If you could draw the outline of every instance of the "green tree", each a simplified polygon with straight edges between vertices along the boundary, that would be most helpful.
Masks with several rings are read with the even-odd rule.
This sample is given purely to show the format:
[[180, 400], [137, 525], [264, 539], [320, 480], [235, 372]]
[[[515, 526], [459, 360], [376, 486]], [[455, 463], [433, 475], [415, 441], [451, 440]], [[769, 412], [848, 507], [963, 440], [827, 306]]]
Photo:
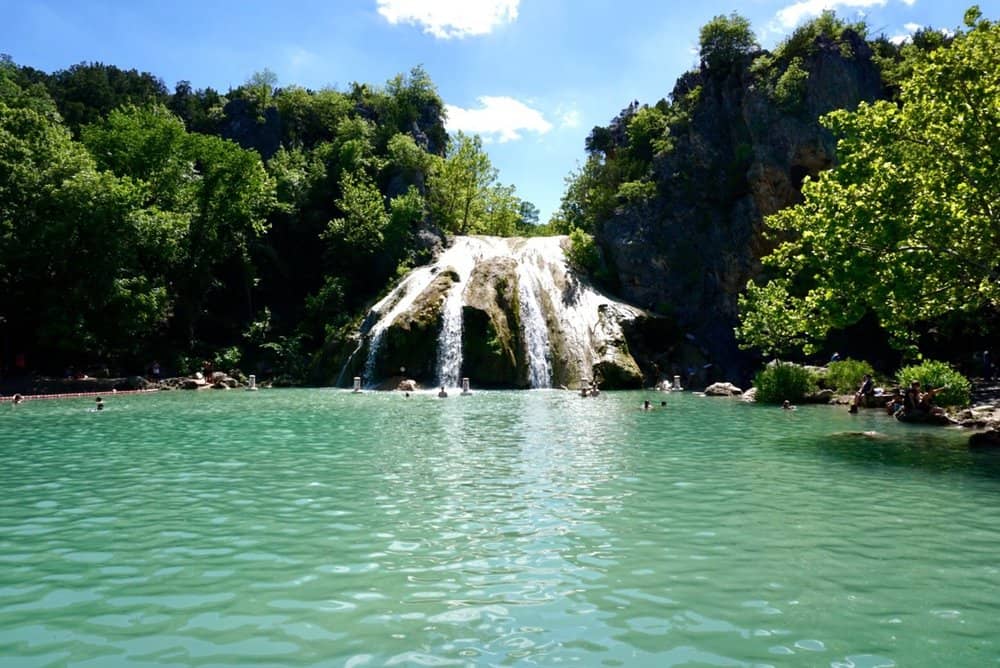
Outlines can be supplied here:
[[437, 223], [445, 230], [458, 234], [467, 234], [475, 231], [477, 224], [485, 214], [489, 189], [496, 179], [497, 173], [482, 146], [482, 140], [478, 135], [471, 137], [459, 131], [453, 138], [445, 158], [437, 161], [429, 181], [431, 211]]
[[334, 241], [341, 252], [360, 257], [361, 262], [377, 253], [383, 245], [390, 217], [384, 205], [381, 193], [375, 184], [362, 172], [346, 172], [342, 179], [342, 188], [343, 194], [338, 203], [339, 208], [344, 212], [344, 216], [333, 219], [328, 226], [327, 236]]
[[77, 357], [101, 357], [134, 352], [148, 329], [165, 318], [165, 293], [162, 282], [146, 277], [140, 252], [151, 242], [140, 209], [144, 190], [140, 184], [99, 170], [84, 148], [72, 140], [68, 130], [48, 115], [30, 107], [12, 108], [0, 101], [0, 313], [10, 323], [7, 331], [14, 346], [42, 353], [56, 363]]
[[800, 347], [810, 352], [831, 330], [851, 325], [872, 311], [900, 349], [912, 346], [922, 325], [952, 312], [974, 315], [1000, 306], [1000, 132], [1000, 25], [967, 15], [968, 31], [928, 54], [914, 69], [912, 77], [901, 85], [900, 104], [885, 102], [860, 105], [856, 112], [836, 111], [822, 120], [838, 137], [839, 166], [803, 186], [804, 202], [767, 219], [781, 243], [765, 261], [773, 280], [750, 284], [740, 303], [741, 324], [736, 331], [745, 345], [772, 351]]
[[711, 71], [727, 71], [743, 56], [759, 48], [748, 19], [733, 12], [729, 16], [717, 15], [699, 30], [699, 54], [702, 61]]

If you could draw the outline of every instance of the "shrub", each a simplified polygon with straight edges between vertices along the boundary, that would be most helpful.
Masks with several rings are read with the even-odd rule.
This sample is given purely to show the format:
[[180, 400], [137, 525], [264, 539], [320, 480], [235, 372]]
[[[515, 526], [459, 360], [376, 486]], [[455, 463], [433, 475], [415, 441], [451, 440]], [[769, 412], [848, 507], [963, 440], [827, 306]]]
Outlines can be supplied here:
[[242, 357], [242, 353], [238, 347], [234, 346], [229, 348], [223, 349], [216, 352], [213, 358], [213, 368], [216, 370], [223, 370], [227, 371], [236, 368], [239, 364]]
[[850, 359], [840, 361], [830, 362], [827, 366], [827, 373], [825, 381], [826, 386], [832, 389], [839, 394], [847, 394], [855, 392], [860, 385], [865, 374], [875, 375], [872, 367], [868, 362]]
[[757, 389], [756, 398], [757, 402], [779, 404], [786, 399], [793, 402], [801, 400], [816, 389], [816, 378], [809, 370], [799, 365], [777, 361], [757, 373], [754, 379], [754, 385]]
[[945, 387], [946, 388], [935, 396], [935, 403], [944, 406], [969, 406], [971, 395], [971, 382], [945, 362], [927, 360], [920, 364], [908, 366], [899, 370], [897, 379], [901, 387], [905, 389], [915, 380], [919, 381], [923, 390]]
[[569, 246], [565, 253], [570, 265], [579, 271], [592, 275], [599, 269], [601, 262], [600, 252], [593, 236], [576, 227], [569, 235]]

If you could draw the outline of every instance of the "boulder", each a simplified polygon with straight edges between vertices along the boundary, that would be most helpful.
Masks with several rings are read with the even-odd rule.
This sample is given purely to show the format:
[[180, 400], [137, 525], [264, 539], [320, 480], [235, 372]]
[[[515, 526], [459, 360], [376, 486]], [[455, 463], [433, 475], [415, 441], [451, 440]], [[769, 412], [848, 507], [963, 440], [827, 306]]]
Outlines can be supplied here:
[[185, 378], [180, 381], [180, 388], [188, 390], [197, 390], [202, 389], [208, 386], [204, 378], [198, 377], [194, 377], [190, 378]]
[[621, 325], [622, 320], [629, 318], [631, 314], [623, 312], [610, 304], [603, 304], [598, 307], [598, 323], [594, 331], [594, 337], [597, 342], [597, 359], [593, 366], [593, 374], [595, 378], [600, 378], [602, 386], [609, 389], [637, 389], [642, 387], [643, 377], [641, 370], [629, 350], [629, 346]]
[[756, 402], [756, 397], [758, 389], [759, 388], [753, 387], [743, 393], [741, 397], [743, 401], [748, 402]]
[[705, 388], [704, 393], [707, 396], [725, 396], [729, 397], [742, 395], [743, 393], [742, 389], [729, 382], [718, 382], [712, 384]]
[[821, 389], [807, 395], [803, 400], [805, 403], [830, 403], [834, 396], [834, 391], [831, 389]]
[[996, 430], [991, 430], [987, 431], [983, 431], [972, 434], [969, 439], [969, 447], [973, 449], [996, 449], [1000, 448], [1000, 431]]
[[400, 381], [395, 390], [401, 391], [414, 392], [417, 388], [417, 384], [415, 380], [411, 379], [405, 379]]

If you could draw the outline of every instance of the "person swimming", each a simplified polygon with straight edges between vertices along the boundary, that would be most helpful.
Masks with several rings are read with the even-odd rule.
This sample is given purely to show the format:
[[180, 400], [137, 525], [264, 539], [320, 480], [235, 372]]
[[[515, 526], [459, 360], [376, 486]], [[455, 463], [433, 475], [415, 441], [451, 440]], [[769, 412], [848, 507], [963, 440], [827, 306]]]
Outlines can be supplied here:
[[448, 394], [445, 389], [444, 386], [441, 386], [437, 396], [440, 398], [447, 398]]
[[644, 400], [642, 407], [643, 412], [644, 411], [648, 411], [652, 410], [652, 406], [650, 401], [648, 400]]
[[95, 410], [100, 411], [104, 410], [104, 406], [103, 399], [100, 397], [96, 397], [95, 402]]

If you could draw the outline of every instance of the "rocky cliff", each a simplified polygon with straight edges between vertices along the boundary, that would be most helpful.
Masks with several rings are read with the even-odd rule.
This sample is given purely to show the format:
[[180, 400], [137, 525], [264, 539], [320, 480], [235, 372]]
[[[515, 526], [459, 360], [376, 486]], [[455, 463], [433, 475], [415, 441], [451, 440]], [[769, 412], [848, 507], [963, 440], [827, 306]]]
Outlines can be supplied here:
[[754, 63], [762, 54], [752, 54], [728, 70], [713, 73], [704, 68], [680, 77], [671, 96], [674, 101], [690, 99], [690, 110], [684, 121], [670, 124], [673, 147], [654, 158], [652, 172], [656, 195], [641, 202], [621, 203], [595, 233], [607, 257], [622, 297], [632, 303], [673, 316], [682, 330], [689, 332], [687, 352], [675, 351], [670, 362], [681, 367], [712, 365], [715, 376], [743, 380], [752, 368], [752, 361], [737, 348], [733, 332], [737, 314], [737, 297], [749, 279], [761, 274], [760, 258], [772, 248], [764, 235], [764, 217], [801, 200], [802, 181], [835, 164], [835, 138], [817, 122], [820, 116], [834, 109], [849, 109], [884, 96], [880, 75], [867, 42], [847, 29], [837, 40], [820, 35], [794, 67], [802, 74], [791, 94], [776, 100], [773, 83], [790, 65], [773, 64], [770, 73]]

